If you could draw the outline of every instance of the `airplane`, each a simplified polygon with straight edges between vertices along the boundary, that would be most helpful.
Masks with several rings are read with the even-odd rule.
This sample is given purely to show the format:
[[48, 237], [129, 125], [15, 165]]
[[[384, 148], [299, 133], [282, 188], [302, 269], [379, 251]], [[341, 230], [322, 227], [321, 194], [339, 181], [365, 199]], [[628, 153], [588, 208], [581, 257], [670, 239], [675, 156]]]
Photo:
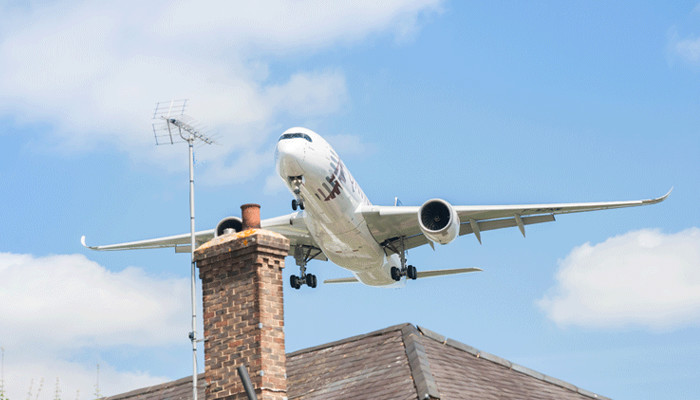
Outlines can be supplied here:
[[[516, 205], [472, 205], [454, 206], [442, 199], [434, 198], [426, 201], [420, 206], [381, 206], [372, 204], [330, 144], [318, 134], [308, 128], [296, 127], [285, 131], [278, 140], [275, 153], [276, 171], [294, 196], [291, 204], [293, 213], [263, 220], [260, 227], [282, 234], [290, 240], [290, 252], [300, 269], [300, 274], [290, 276], [290, 285], [297, 290], [303, 285], [313, 288], [317, 286], [317, 276], [306, 272], [306, 265], [311, 259], [329, 261], [353, 273], [351, 277], [327, 280], [323, 283], [345, 283], [360, 282], [368, 286], [389, 287], [403, 286], [409, 279], [482, 271], [478, 268], [466, 268], [420, 271], [406, 261], [406, 250], [427, 244], [434, 248], [434, 243], [447, 244], [459, 236], [473, 234], [481, 244], [481, 232], [517, 226], [524, 237], [526, 225], [555, 221], [555, 214], [562, 214], [656, 204], [666, 199], [672, 190], [660, 197], [644, 200], [576, 203]], [[99, 251], [174, 247], [176, 252], [190, 252], [191, 235], [186, 234], [139, 241], [99, 246], [87, 246], [84, 235], [81, 240], [83, 246]], [[233, 216], [222, 219], [214, 229], [196, 232], [196, 246], [222, 235], [242, 230], [241, 218]]]

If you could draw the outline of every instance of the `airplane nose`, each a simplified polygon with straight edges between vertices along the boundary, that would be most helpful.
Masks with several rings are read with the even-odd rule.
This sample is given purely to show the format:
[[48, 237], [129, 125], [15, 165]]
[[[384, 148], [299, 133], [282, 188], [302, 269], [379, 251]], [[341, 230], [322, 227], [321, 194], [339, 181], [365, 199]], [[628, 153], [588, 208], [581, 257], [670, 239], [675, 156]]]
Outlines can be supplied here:
[[305, 141], [297, 139], [289, 139], [285, 140], [280, 140], [277, 144], [275, 155], [278, 174], [284, 178], [291, 176], [299, 176], [303, 175], [302, 163], [303, 163], [305, 155]]

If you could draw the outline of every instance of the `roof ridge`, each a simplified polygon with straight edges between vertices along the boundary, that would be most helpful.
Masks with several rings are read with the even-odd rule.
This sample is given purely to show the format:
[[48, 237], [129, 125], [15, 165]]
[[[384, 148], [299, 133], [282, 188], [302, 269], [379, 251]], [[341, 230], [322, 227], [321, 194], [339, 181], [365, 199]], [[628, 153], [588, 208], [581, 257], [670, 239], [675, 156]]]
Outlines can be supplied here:
[[421, 326], [417, 326], [418, 331], [424, 336], [443, 344], [471, 354], [477, 358], [481, 358], [508, 368], [517, 372], [534, 378], [572, 391], [591, 398], [597, 399], [610, 400], [609, 398], [578, 387], [572, 384], [509, 361], [505, 359], [487, 352], [482, 351], [458, 341], [441, 335]]
[[420, 333], [414, 324], [408, 324], [401, 329], [402, 337], [409, 366], [419, 400], [436, 400], [440, 399], [440, 394], [439, 389], [433, 375], [425, 349], [419, 338]]
[[409, 323], [402, 323], [378, 330], [349, 337], [349, 338], [342, 339], [311, 347], [302, 349], [287, 353], [285, 357], [290, 357], [322, 349], [356, 341], [375, 336], [379, 336], [384, 334], [402, 329], [407, 326], [413, 326]]

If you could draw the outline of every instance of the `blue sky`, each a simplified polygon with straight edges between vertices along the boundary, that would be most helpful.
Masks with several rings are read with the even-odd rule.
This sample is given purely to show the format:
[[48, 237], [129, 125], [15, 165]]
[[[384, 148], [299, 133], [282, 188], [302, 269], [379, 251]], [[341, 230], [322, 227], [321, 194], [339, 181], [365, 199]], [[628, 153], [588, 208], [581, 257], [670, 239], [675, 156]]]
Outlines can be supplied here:
[[[307, 126], [330, 140], [373, 203], [416, 205], [437, 196], [456, 204], [501, 204], [642, 199], [662, 195], [673, 185], [672, 197], [658, 206], [560, 216], [555, 223], [529, 227], [524, 240], [517, 229], [483, 233], [483, 245], [465, 236], [448, 245], [409, 251], [409, 261], [420, 268], [481, 267], [484, 272], [451, 278], [416, 281], [397, 291], [347, 285], [284, 292], [288, 352], [407, 321], [614, 399], [695, 398], [700, 392], [700, 223], [698, 174], [700, 170], [700, 5], [696, 2], [471, 3], [419, 0], [378, 4], [267, 1], [236, 8], [226, 2], [83, 3], [70, 1], [0, 4], [0, 135], [5, 149], [0, 164], [0, 344], [5, 350], [5, 391], [15, 400], [44, 383], [39, 399], [53, 397], [57, 377], [64, 398], [91, 399], [100, 363], [100, 392], [107, 395], [186, 376], [191, 372], [189, 342], [189, 258], [166, 250], [99, 253], [83, 250], [78, 241], [84, 233], [94, 245], [188, 232], [186, 146], [155, 147], [149, 118], [156, 101], [188, 97], [191, 114], [210, 127], [219, 144], [197, 148], [197, 228], [206, 230], [247, 202], [261, 203], [263, 218], [288, 213], [291, 197], [274, 173], [273, 152], [278, 135], [290, 126]], [[323, 280], [348, 274], [330, 263], [313, 262], [309, 268]], [[298, 272], [290, 258], [284, 276]]]

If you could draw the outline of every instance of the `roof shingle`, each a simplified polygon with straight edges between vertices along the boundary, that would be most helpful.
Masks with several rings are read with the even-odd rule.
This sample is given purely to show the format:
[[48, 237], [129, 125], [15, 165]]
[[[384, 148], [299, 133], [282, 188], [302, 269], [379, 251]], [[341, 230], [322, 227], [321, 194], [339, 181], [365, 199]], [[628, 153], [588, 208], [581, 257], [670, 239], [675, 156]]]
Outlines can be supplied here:
[[[401, 324], [373, 332], [287, 354], [287, 395], [290, 400], [381, 399], [443, 400], [464, 399], [548, 399], [585, 400], [606, 398], [562, 381], [510, 362], [504, 359], [435, 333], [427, 329], [409, 324]], [[110, 397], [106, 400], [191, 400], [191, 377]], [[200, 388], [199, 396], [204, 400], [204, 388]]]

